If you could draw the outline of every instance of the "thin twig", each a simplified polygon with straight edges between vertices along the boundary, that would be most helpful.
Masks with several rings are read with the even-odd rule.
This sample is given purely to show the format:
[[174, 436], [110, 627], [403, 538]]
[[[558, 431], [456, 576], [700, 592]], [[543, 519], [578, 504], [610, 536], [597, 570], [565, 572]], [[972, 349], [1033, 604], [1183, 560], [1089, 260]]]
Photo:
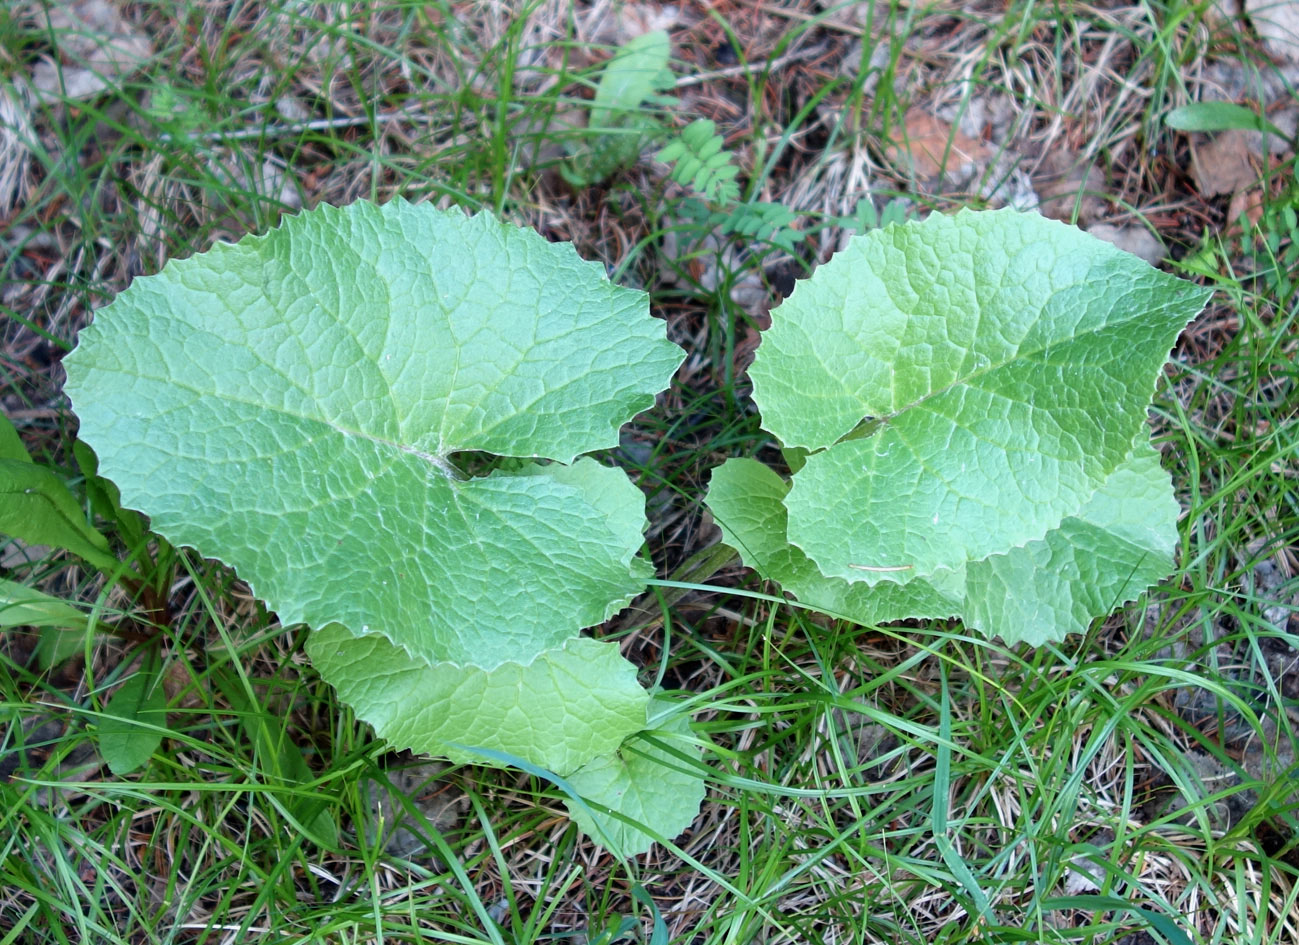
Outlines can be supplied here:
[[825, 49], [819, 46], [792, 52], [776, 59], [757, 63], [743, 64], [711, 72], [686, 76], [675, 81], [675, 88], [682, 88], [706, 83], [714, 80], [769, 71], [775, 71], [795, 62], [811, 59], [824, 53]]
[[829, 18], [824, 14], [809, 14], [795, 10], [778, 7], [771, 4], [763, 3], [756, 7], [763, 12], [777, 16], [801, 21], [806, 23], [815, 20], [817, 26], [859, 37], [863, 37], [867, 33], [864, 29], [852, 26]]
[[[282, 124], [271, 124], [221, 131], [194, 132], [178, 135], [169, 132], [159, 135], [158, 140], [164, 143], [180, 140], [224, 143], [259, 138], [274, 138], [298, 135], [304, 132], [330, 130], [373, 124], [377, 125], [404, 120], [421, 123], [433, 121], [432, 117], [407, 110], [400, 110], [385, 114], [329, 119], [320, 119]], [[814, 58], [824, 52], [824, 48], [815, 47], [793, 52], [771, 61], [739, 65], [711, 72], [682, 77], [675, 82], [675, 88], [685, 88], [715, 80], [767, 71], [776, 71], [790, 64]]]
[[165, 133], [158, 137], [163, 143], [179, 139], [194, 141], [211, 141], [220, 142], [244, 140], [252, 138], [290, 136], [309, 131], [330, 130], [372, 124], [385, 124], [393, 121], [406, 120], [418, 123], [431, 121], [431, 117], [406, 110], [399, 110], [395, 112], [372, 116], [356, 116], [347, 118], [317, 119], [280, 125], [273, 124], [222, 131], [213, 131], [180, 135]]

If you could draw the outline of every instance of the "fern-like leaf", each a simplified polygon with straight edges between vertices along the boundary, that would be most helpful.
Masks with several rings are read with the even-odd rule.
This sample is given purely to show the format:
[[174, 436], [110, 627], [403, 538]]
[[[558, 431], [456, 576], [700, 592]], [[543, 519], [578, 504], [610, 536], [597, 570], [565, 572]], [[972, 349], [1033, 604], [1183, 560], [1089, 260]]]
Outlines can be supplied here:
[[656, 157], [660, 161], [673, 165], [670, 175], [672, 180], [701, 194], [708, 202], [716, 204], [730, 204], [739, 199], [739, 187], [735, 180], [740, 168], [732, 162], [733, 154], [725, 149], [722, 137], [716, 133], [715, 123], [707, 119], [697, 119], [681, 131], [680, 136], [660, 150]]
[[781, 203], [755, 202], [736, 206], [727, 217], [722, 226], [723, 233], [736, 234], [748, 237], [755, 241], [769, 244], [792, 254], [796, 252], [799, 244], [805, 239], [807, 234], [791, 226], [799, 220], [799, 215]]

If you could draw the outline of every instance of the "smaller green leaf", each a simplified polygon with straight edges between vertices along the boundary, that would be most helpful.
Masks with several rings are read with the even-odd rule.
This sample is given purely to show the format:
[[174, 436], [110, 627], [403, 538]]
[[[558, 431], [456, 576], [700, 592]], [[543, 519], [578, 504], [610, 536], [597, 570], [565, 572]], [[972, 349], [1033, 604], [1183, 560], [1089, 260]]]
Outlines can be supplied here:
[[0, 629], [18, 626], [51, 627], [84, 631], [88, 625], [88, 616], [77, 608], [61, 599], [13, 581], [0, 580]]
[[12, 422], [6, 415], [0, 413], [0, 459], [16, 460], [22, 462], [32, 462], [31, 457]]
[[82, 508], [67, 487], [51, 470], [27, 460], [0, 458], [0, 532], [34, 545], [49, 545], [67, 550], [103, 571], [113, 571], [119, 562], [109, 551], [108, 540], [87, 522]]
[[661, 29], [635, 37], [622, 47], [605, 66], [596, 93], [591, 118], [591, 125], [596, 128], [613, 121], [622, 113], [635, 112], [654, 92], [671, 86], [672, 78], [667, 69], [670, 52], [670, 41], [667, 33]]
[[665, 163], [673, 163], [686, 154], [687, 144], [681, 137], [670, 142], [661, 149], [655, 156], [656, 160]]
[[1165, 116], [1165, 122], [1169, 127], [1186, 132], [1212, 132], [1235, 129], [1262, 131], [1288, 140], [1289, 136], [1277, 126], [1250, 108], [1230, 102], [1215, 101], [1194, 103], [1174, 109]]
[[377, 635], [356, 637], [337, 624], [312, 631], [306, 647], [313, 664], [364, 721], [397, 747], [442, 756], [461, 763], [482, 763], [481, 754], [452, 747], [458, 745], [503, 752], [564, 775], [599, 755], [613, 751], [627, 736], [643, 727], [648, 694], [636, 681], [636, 667], [621, 657], [616, 645], [573, 636], [560, 647], [544, 651], [525, 666], [515, 662], [500, 663], [490, 670], [449, 662], [431, 663]]
[[655, 159], [673, 165], [670, 178], [683, 186], [692, 188], [710, 202], [727, 205], [735, 202], [739, 196], [738, 185], [733, 182], [740, 169], [732, 163], [732, 154], [724, 149], [724, 140], [716, 131], [715, 123], [707, 119], [696, 119], [682, 130], [677, 138], [658, 152]]
[[121, 506], [119, 489], [112, 482], [98, 475], [98, 460], [93, 450], [80, 439], [73, 442], [73, 454], [79, 468], [85, 478], [85, 488], [93, 511], [98, 517], [116, 523], [120, 534], [128, 546], [133, 548], [145, 539], [147, 532], [143, 518], [139, 513]]
[[728, 159], [722, 153], [723, 139], [719, 136], [712, 136], [702, 144], [704, 145], [698, 149], [697, 156], [700, 160], [707, 164], [715, 157], [721, 156], [724, 160]]
[[[679, 755], [698, 758], [700, 751], [692, 742], [688, 716], [678, 713], [664, 720], [650, 721], [651, 729], [631, 737], [616, 752], [596, 759], [569, 775], [568, 781], [587, 801], [594, 801], [621, 814], [633, 823], [566, 801], [571, 816], [583, 832], [594, 838], [619, 855], [631, 856], [646, 852], [656, 840], [652, 834], [674, 838], [689, 826], [698, 812], [705, 793], [704, 777]], [[650, 703], [651, 715], [671, 709], [674, 704], [660, 696]]]
[[107, 703], [98, 727], [98, 737], [100, 752], [113, 774], [120, 776], [130, 773], [147, 763], [161, 743], [166, 726], [166, 697], [156, 673], [141, 671], [127, 679]]
[[695, 152], [700, 152], [706, 147], [708, 143], [716, 138], [716, 123], [709, 119], [700, 118], [694, 120], [682, 130], [680, 137], [684, 147]]
[[588, 124], [588, 149], [560, 170], [570, 184], [580, 187], [601, 182], [623, 168], [635, 163], [646, 140], [658, 127], [658, 121], [642, 107], [649, 100], [662, 108], [674, 100], [655, 95], [656, 91], [671, 87], [673, 81], [668, 66], [670, 43], [666, 32], [659, 30], [636, 37], [623, 46], [605, 66], [598, 85]]
[[668, 929], [660, 911], [653, 899], [640, 883], [636, 882], [631, 885], [630, 891], [633, 897], [648, 909], [651, 919], [651, 934], [648, 945], [667, 945], [669, 938]]

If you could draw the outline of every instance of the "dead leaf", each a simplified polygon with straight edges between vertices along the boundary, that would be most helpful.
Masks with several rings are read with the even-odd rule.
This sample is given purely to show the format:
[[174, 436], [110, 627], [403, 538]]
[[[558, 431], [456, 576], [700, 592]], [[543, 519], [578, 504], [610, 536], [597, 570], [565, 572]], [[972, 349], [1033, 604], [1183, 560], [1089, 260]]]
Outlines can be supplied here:
[[1126, 226], [1122, 227], [1106, 223], [1097, 223], [1086, 228], [1088, 233], [1144, 260], [1152, 266], [1157, 264], [1166, 256], [1166, 249], [1160, 240], [1149, 230], [1141, 226]]
[[1105, 189], [1104, 175], [1092, 161], [1085, 161], [1075, 152], [1065, 147], [1050, 150], [1033, 175], [1034, 188], [1041, 197], [1039, 208], [1043, 215], [1066, 222], [1072, 222], [1076, 206], [1078, 223], [1085, 225], [1098, 219], [1106, 213], [1108, 205], [1102, 194]]
[[966, 135], [948, 123], [919, 108], [913, 108], [906, 113], [903, 127], [894, 129], [891, 146], [887, 149], [890, 159], [904, 167], [909, 166], [917, 179], [926, 180], [942, 177], [946, 183], [953, 185], [967, 182], [976, 175], [989, 158], [990, 152], [986, 145]]
[[1235, 192], [1228, 208], [1227, 217], [1228, 227], [1234, 227], [1243, 214], [1252, 226], [1257, 227], [1263, 215], [1263, 197], [1262, 188], [1253, 187]]
[[84, 100], [94, 97], [142, 68], [153, 54], [152, 41], [123, 19], [115, 6], [105, 0], [74, 0], [49, 6], [48, 25], [56, 37], [60, 62], [47, 58], [34, 66], [31, 83], [38, 98], [47, 103], [63, 100]]
[[1259, 173], [1251, 157], [1251, 136], [1257, 139], [1260, 133], [1237, 129], [1232, 129], [1218, 133], [1206, 141], [1200, 139], [1199, 144], [1192, 144], [1192, 170], [1198, 192], [1205, 199], [1224, 194], [1234, 193], [1255, 183], [1258, 179]]

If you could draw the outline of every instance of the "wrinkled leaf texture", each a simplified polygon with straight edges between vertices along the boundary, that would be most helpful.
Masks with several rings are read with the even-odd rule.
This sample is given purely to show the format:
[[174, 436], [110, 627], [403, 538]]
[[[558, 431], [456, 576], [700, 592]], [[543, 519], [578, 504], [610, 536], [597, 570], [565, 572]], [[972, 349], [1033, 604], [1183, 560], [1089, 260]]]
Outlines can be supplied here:
[[[505, 748], [566, 775], [643, 727], [648, 696], [614, 645], [578, 638], [579, 629], [602, 622], [640, 591], [653, 571], [638, 554], [645, 522], [643, 496], [622, 472], [578, 456], [617, 444], [620, 425], [651, 405], [683, 357], [639, 292], [611, 285], [599, 264], [581, 260], [573, 249], [493, 218], [398, 202], [318, 209], [287, 219], [276, 230], [166, 265], [156, 276], [141, 278], [98, 314], [66, 361], [67, 390], [104, 475], [118, 485], [123, 506], [146, 512], [160, 535], [232, 566], [286, 623], [312, 626], [309, 651], [324, 675], [383, 736], [424, 751], [448, 754], [445, 742]], [[465, 476], [458, 460], [467, 452], [556, 462], [505, 464], [487, 476]]]
[[[709, 502], [732, 543], [757, 570], [803, 599], [869, 621], [956, 615], [1008, 640], [1054, 641], [1138, 593], [1168, 571], [1177, 513], [1169, 482], [1149, 444], [1145, 416], [1159, 372], [1178, 333], [1206, 302], [1209, 294], [1071, 227], [1031, 214], [965, 211], [863, 234], [816, 272], [776, 311], [750, 372], [764, 425], [786, 446], [811, 452], [787, 485], [740, 462], [716, 471]], [[742, 510], [737, 491], [754, 497]]]

